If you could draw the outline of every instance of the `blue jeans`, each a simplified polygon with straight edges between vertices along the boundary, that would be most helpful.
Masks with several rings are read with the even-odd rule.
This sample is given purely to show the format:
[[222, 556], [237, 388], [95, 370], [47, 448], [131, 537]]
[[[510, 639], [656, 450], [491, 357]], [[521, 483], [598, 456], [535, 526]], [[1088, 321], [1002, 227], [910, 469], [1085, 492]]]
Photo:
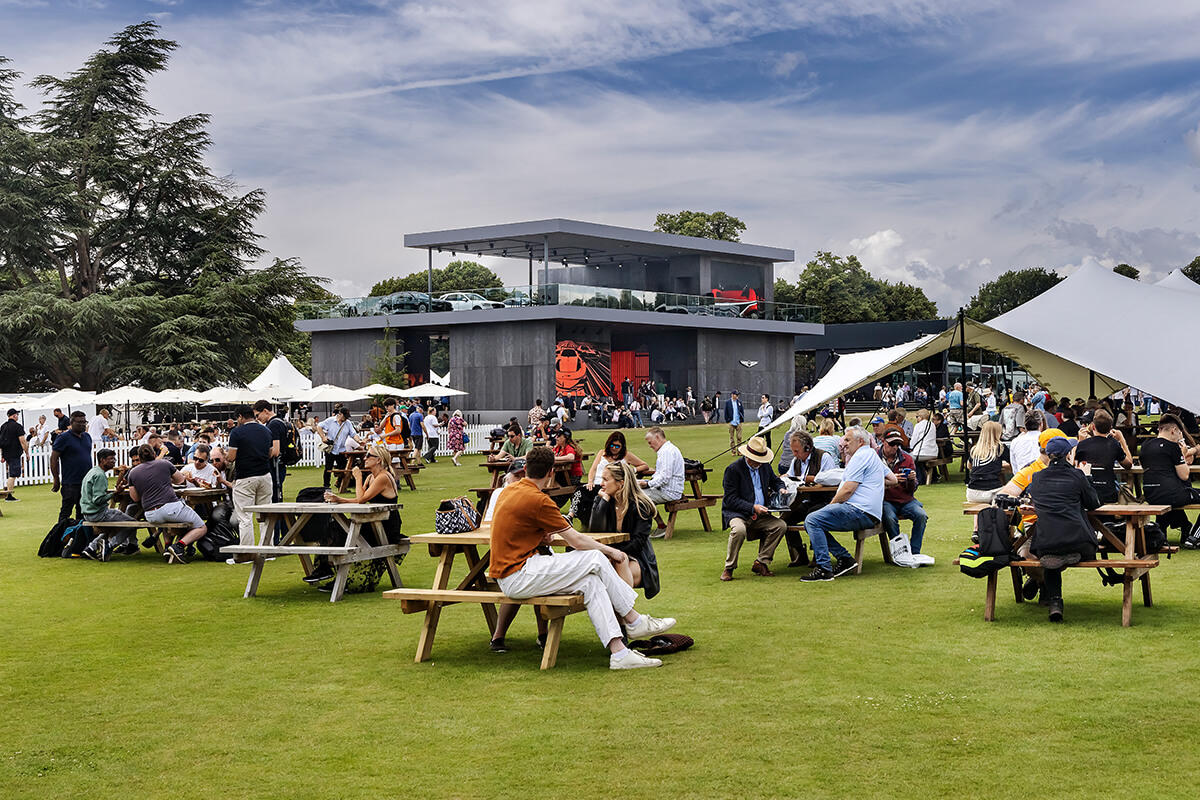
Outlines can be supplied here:
[[882, 523], [885, 531], [890, 539], [895, 538], [900, 534], [899, 519], [903, 518], [912, 520], [912, 531], [910, 539], [911, 552], [915, 554], [920, 553], [922, 541], [927, 522], [927, 514], [919, 500], [914, 499], [904, 504], [897, 504], [885, 500], [883, 504], [883, 514]]
[[824, 569], [832, 571], [831, 553], [839, 559], [852, 555], [828, 532], [832, 530], [841, 531], [853, 531], [871, 528], [877, 523], [870, 515], [846, 503], [828, 504], [805, 517], [805, 529], [809, 536], [813, 550], [815, 563]]

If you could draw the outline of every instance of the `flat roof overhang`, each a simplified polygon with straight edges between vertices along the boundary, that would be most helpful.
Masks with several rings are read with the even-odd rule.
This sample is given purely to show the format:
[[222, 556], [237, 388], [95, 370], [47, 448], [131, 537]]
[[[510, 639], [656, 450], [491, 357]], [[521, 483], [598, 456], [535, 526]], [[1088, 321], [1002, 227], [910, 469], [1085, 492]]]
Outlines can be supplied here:
[[634, 229], [558, 218], [525, 222], [409, 234], [403, 238], [406, 247], [490, 256], [540, 260], [548, 253], [550, 260], [575, 265], [608, 263], [665, 262], [678, 256], [703, 255], [773, 263], [795, 261], [795, 254], [792, 250]]
[[646, 327], [679, 328], [793, 335], [820, 335], [825, 331], [822, 323], [793, 322], [729, 317], [555, 305], [457, 311], [452, 311], [303, 320], [296, 320], [296, 330], [312, 332], [392, 328], [397, 329], [419, 328], [449, 332], [458, 326], [497, 323], [547, 321]]

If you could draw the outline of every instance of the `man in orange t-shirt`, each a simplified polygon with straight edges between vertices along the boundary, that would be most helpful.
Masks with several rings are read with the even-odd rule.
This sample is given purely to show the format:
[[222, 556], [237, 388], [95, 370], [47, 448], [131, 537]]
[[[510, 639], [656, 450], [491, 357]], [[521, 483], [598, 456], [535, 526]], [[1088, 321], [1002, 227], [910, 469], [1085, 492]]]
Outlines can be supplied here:
[[[662, 661], [643, 656], [625, 645], [618, 617], [625, 623], [625, 631], [630, 639], [646, 638], [668, 631], [676, 623], [672, 618], [657, 619], [633, 610], [637, 594], [617, 573], [611, 564], [626, 561], [626, 554], [573, 529], [550, 498], [543, 491], [552, 479], [555, 456], [548, 447], [534, 447], [526, 458], [526, 478], [508, 486], [497, 503], [493, 516], [489, 575], [496, 580], [504, 593], [514, 599], [561, 594], [582, 594], [588, 614], [600, 639], [610, 649], [610, 669], [629, 669], [661, 666]], [[538, 548], [549, 543], [556, 534], [575, 550], [565, 553], [539, 554]]]

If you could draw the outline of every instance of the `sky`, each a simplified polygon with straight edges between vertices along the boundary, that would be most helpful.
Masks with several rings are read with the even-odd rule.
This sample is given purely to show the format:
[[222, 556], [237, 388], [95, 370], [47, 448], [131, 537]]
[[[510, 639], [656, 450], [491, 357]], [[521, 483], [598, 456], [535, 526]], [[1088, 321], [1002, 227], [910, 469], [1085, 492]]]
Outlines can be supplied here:
[[[742, 241], [795, 250], [797, 262], [777, 266], [777, 276], [793, 280], [818, 250], [857, 256], [875, 277], [920, 285], [947, 316], [969, 301], [981, 284], [1010, 269], [1040, 266], [1068, 274], [1090, 259], [1109, 267], [1128, 262], [1154, 281], [1200, 254], [1200, 4], [1193, 2], [894, 0], [818, 0], [791, 2], [696, 0], [421, 0], [110, 0], [0, 0], [0, 50], [26, 78], [74, 70], [122, 27], [153, 18], [178, 45], [167, 71], [152, 78], [149, 99], [166, 120], [200, 112], [212, 115], [210, 169], [267, 193], [268, 210], [257, 226], [271, 257], [294, 257], [345, 297], [365, 293], [377, 280], [426, 268], [426, 253], [402, 247], [404, 233], [558, 217], [647, 229], [664, 210], [726, 211], [747, 223]], [[508, 284], [524, 283], [524, 260], [483, 259]], [[25, 88], [18, 95], [31, 111], [41, 98]]]

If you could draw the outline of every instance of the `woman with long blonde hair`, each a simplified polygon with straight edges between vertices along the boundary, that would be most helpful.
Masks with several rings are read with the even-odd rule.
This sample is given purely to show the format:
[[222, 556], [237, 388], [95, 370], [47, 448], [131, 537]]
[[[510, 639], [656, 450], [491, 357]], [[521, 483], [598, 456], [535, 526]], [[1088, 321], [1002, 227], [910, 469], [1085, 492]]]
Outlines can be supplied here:
[[629, 534], [629, 540], [611, 545], [629, 556], [627, 562], [616, 566], [616, 571], [632, 588], [642, 587], [648, 599], [659, 593], [660, 583], [657, 562], [650, 538], [655, 512], [655, 505], [639, 486], [635, 468], [623, 461], [613, 461], [606, 465], [601, 475], [601, 487], [592, 508], [589, 526], [589, 531], [622, 532]]
[[1008, 447], [1001, 441], [1002, 427], [999, 422], [990, 421], [983, 423], [978, 440], [970, 452], [970, 471], [966, 493], [967, 502], [990, 503], [997, 492], [1006, 482], [1003, 473], [1003, 463], [1009, 461]]

